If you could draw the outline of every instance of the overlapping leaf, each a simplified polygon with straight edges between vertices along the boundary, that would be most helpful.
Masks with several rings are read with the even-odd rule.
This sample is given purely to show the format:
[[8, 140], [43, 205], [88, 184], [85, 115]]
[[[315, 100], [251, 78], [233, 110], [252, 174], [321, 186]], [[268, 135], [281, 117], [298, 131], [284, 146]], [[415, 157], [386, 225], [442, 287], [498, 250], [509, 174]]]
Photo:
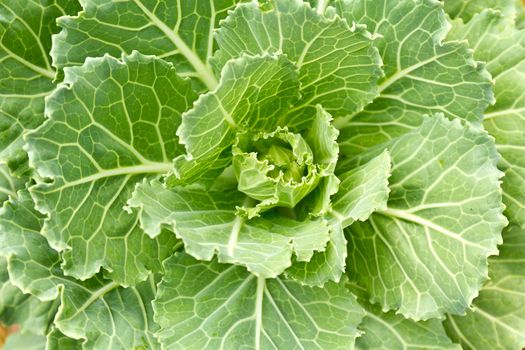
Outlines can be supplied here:
[[187, 255], [179, 254], [166, 261], [165, 266], [166, 275], [160, 284], [158, 296], [154, 303], [155, 319], [163, 329], [157, 335], [164, 348], [175, 349], [231, 349], [280, 349], [284, 348], [315, 349], [350, 349], [359, 333], [357, 327], [364, 314], [352, 294], [341, 284], [329, 283], [323, 288], [304, 287], [297, 283], [278, 278], [266, 280], [248, 273], [244, 268], [238, 266], [222, 265], [214, 261], [207, 263], [197, 261]]
[[0, 150], [0, 163], [5, 163], [9, 161], [22, 162], [27, 157], [22, 149], [23, 142], [22, 137], [25, 132], [39, 126], [44, 120], [44, 97], [54, 89], [55, 72], [51, 65], [49, 54], [51, 47], [51, 35], [57, 33], [59, 29], [56, 25], [56, 18], [65, 14], [74, 14], [81, 8], [76, 0], [6, 0], [0, 3]]
[[399, 313], [416, 320], [442, 316], [446, 312], [461, 314], [468, 307], [487, 276], [487, 256], [497, 253], [497, 244], [501, 243], [501, 231], [507, 222], [502, 214], [501, 193], [499, 185], [500, 172], [496, 168], [498, 157], [493, 141], [484, 131], [468, 126], [462, 126], [458, 120], [450, 121], [438, 115], [427, 119], [420, 128], [391, 142], [388, 146], [392, 159], [392, 174], [389, 181], [391, 191], [387, 209], [373, 214], [366, 223], [356, 222], [346, 231], [349, 242], [349, 256], [347, 267], [349, 277], [368, 289], [372, 303], [380, 303], [384, 310], [399, 309]]
[[23, 334], [21, 333], [16, 333], [9, 336], [6, 342], [2, 348], [4, 350], [17, 350], [21, 349], [28, 350], [46, 350], [46, 338], [43, 336], [30, 333]]
[[365, 310], [365, 316], [359, 328], [364, 333], [356, 340], [356, 349], [369, 350], [418, 350], [423, 349], [446, 350], [460, 350], [461, 346], [452, 342], [448, 337], [440, 320], [433, 320], [416, 322], [405, 318], [401, 315], [396, 315], [393, 311], [385, 313], [381, 310], [380, 306], [371, 304], [367, 302], [366, 291], [357, 285], [352, 284], [348, 284], [350, 290], [358, 296], [358, 300], [360, 304]]
[[120, 284], [129, 285], [145, 279], [149, 270], [159, 270], [161, 261], [171, 253], [173, 239], [171, 235], [163, 235], [153, 241], [145, 236], [138, 224], [138, 217], [126, 213], [123, 208], [136, 183], [147, 177], [154, 177], [172, 169], [172, 159], [182, 151], [174, 132], [179, 125], [181, 113], [189, 107], [195, 98], [189, 82], [178, 77], [171, 65], [159, 59], [134, 53], [130, 56], [123, 56], [122, 61], [109, 57], [89, 59], [83, 66], [65, 69], [65, 82], [48, 98], [46, 108], [50, 120], [26, 137], [30, 159], [41, 178], [51, 178], [52, 183], [44, 182], [30, 188], [39, 210], [49, 216], [44, 225], [42, 233], [47, 237], [52, 247], [62, 252], [64, 273], [82, 279], [90, 278], [104, 266], [108, 275]]
[[114, 1], [98, 0], [81, 0], [84, 11], [75, 17], [63, 17], [57, 22], [64, 30], [54, 38], [52, 53], [53, 64], [60, 68], [73, 65], [80, 65], [89, 57], [98, 57], [107, 53], [119, 58], [123, 52], [129, 54], [136, 49], [144, 54], [155, 55], [174, 63], [179, 73], [194, 78], [199, 86], [214, 89], [217, 83], [207, 59], [212, 56], [215, 46], [212, 35], [220, 20], [226, 17], [228, 10], [234, 7], [238, 0], [191, 1], [181, 0], [155, 1], [135, 0]]
[[251, 56], [243, 55], [239, 58], [228, 62], [222, 72], [219, 86], [213, 91], [200, 96], [194, 107], [183, 115], [182, 123], [177, 133], [187, 150], [187, 155], [177, 158], [175, 162], [176, 173], [168, 178], [169, 185], [197, 182], [209, 182], [216, 178], [231, 162], [232, 155], [231, 148], [235, 141], [237, 132], [273, 131], [283, 120], [290, 106], [298, 97], [298, 82], [294, 66], [285, 57], [266, 54], [262, 56]]
[[314, 252], [324, 248], [329, 238], [330, 226], [321, 219], [316, 220], [298, 221], [275, 215], [266, 216], [249, 220], [245, 217], [236, 215], [237, 208], [242, 206], [247, 197], [243, 193], [236, 191], [219, 191], [179, 188], [167, 189], [157, 182], [138, 185], [130, 202], [130, 206], [139, 208], [140, 221], [144, 229], [150, 236], [155, 237], [161, 232], [161, 227], [166, 226], [175, 232], [178, 238], [182, 239], [185, 244], [185, 251], [200, 260], [211, 260], [216, 253], [220, 262], [242, 264], [256, 275], [266, 277], [276, 277], [291, 264], [291, 258], [294, 253], [299, 261], [309, 261]]
[[382, 143], [410, 131], [422, 123], [423, 115], [440, 112], [449, 118], [456, 118], [477, 124], [481, 124], [483, 110], [493, 101], [490, 76], [481, 64], [475, 63], [467, 44], [463, 42], [442, 42], [447, 32], [448, 26], [441, 3], [435, 0], [404, 0], [400, 1], [380, 0], [337, 0], [335, 4], [338, 13], [350, 22], [354, 21], [367, 25], [367, 29], [379, 37], [375, 41], [384, 63], [385, 77], [379, 84], [380, 95], [361, 112], [356, 112], [336, 120], [336, 124], [341, 130], [339, 141], [343, 153], [348, 154], [361, 152], [371, 146]]
[[[154, 297], [156, 290], [154, 277], [133, 287], [124, 289], [113, 281], [104, 279], [100, 274], [83, 282], [65, 276], [60, 268], [60, 258], [56, 251], [49, 247], [47, 241], [40, 233], [44, 220], [44, 216], [34, 209], [34, 204], [27, 192], [20, 192], [20, 199], [8, 201], [0, 212], [0, 254], [8, 257], [8, 268], [11, 281], [24, 291], [36, 296], [43, 301], [51, 301], [59, 297], [60, 305], [54, 321], [55, 326], [64, 334], [70, 338], [86, 340], [83, 344], [84, 349], [102, 348], [107, 349], [128, 349], [140, 346], [151, 349], [159, 348], [152, 334], [157, 328], [152, 319], [151, 301]], [[70, 340], [53, 340], [72, 344]]]
[[315, 113], [315, 104], [322, 104], [323, 108], [334, 116], [338, 116], [359, 111], [377, 95], [377, 81], [381, 74], [379, 67], [381, 62], [376, 49], [372, 44], [371, 35], [361, 27], [354, 25], [350, 27], [347, 23], [339, 18], [328, 19], [320, 15], [301, 0], [277, 0], [263, 6], [253, 2], [239, 5], [221, 25], [217, 35], [217, 40], [219, 48], [212, 60], [214, 66], [219, 69], [225, 65], [227, 61], [238, 56], [244, 52], [251, 54], [262, 54], [266, 52], [280, 52], [286, 55], [295, 65], [299, 71], [301, 99], [290, 113], [287, 125], [307, 124]]
[[518, 224], [525, 228], [525, 83], [525, 30], [516, 30], [512, 17], [505, 17], [500, 13], [491, 10], [487, 10], [473, 17], [471, 21], [464, 25], [461, 21], [454, 21], [453, 27], [449, 37], [456, 39], [466, 39], [474, 49], [474, 57], [487, 62], [487, 68], [495, 80], [494, 91], [497, 103], [486, 111], [484, 119], [484, 126], [496, 139], [497, 148], [502, 157], [499, 164], [500, 168], [505, 172], [505, 177], [503, 182], [504, 200], [507, 207], [506, 213]]
[[287, 276], [309, 285], [323, 285], [326, 281], [333, 280], [338, 282], [345, 269], [347, 253], [346, 245], [347, 243], [342, 230], [356, 221], [365, 221], [375, 210], [385, 210], [389, 192], [388, 185], [388, 179], [390, 175], [390, 158], [387, 152], [383, 152], [362, 166], [355, 168], [340, 175], [341, 182], [339, 186], [339, 191], [333, 195], [331, 208], [328, 212], [331, 218], [330, 240], [324, 252], [315, 252], [310, 262], [295, 262], [286, 272]]

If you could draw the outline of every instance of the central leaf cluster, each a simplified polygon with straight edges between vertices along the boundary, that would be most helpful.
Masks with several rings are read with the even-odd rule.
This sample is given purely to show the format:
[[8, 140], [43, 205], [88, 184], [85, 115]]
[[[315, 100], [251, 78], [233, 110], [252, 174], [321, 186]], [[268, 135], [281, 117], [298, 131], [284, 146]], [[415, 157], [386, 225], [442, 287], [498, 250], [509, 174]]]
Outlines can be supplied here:
[[[275, 131], [270, 133], [260, 133], [253, 135], [241, 135], [233, 149], [233, 164], [235, 175], [238, 181], [238, 190], [244, 193], [251, 198], [260, 201], [255, 208], [243, 208], [250, 218], [258, 215], [258, 211], [278, 207], [293, 208], [310, 193], [314, 190], [324, 176], [333, 175], [333, 171], [325, 171], [322, 160], [314, 158], [314, 153], [301, 134], [290, 133], [287, 128], [279, 128]], [[315, 149], [316, 143], [311, 146]]]

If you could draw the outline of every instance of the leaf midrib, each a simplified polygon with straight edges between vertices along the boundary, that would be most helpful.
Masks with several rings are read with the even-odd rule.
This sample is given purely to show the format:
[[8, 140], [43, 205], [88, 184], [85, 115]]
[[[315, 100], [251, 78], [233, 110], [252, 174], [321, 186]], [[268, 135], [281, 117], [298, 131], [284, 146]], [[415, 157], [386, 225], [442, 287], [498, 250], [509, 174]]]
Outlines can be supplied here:
[[[178, 33], [170, 28], [145, 6], [141, 2], [140, 0], [132, 0], [155, 26], [161, 30], [173, 43], [178, 48], [180, 52], [194, 68], [198, 74], [201, 81], [206, 85], [209, 90], [213, 90], [218, 86], [218, 82], [212, 71], [182, 39]], [[210, 23], [210, 27], [215, 24]]]

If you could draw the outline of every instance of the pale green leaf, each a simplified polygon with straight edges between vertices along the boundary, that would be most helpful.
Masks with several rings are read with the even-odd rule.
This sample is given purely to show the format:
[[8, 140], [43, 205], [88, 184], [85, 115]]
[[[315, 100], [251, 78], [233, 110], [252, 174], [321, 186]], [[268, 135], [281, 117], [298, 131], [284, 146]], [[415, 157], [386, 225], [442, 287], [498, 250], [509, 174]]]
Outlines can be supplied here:
[[424, 114], [442, 113], [450, 119], [456, 118], [480, 125], [483, 111], [493, 101], [490, 76], [485, 69], [472, 58], [472, 54], [465, 42], [442, 42], [449, 27], [440, 2], [436, 0], [337, 0], [335, 4], [339, 14], [350, 22], [354, 21], [367, 25], [367, 29], [377, 36], [376, 43], [384, 63], [385, 77], [379, 84], [380, 95], [361, 112], [356, 112], [335, 120], [335, 124], [341, 131], [339, 141], [342, 152], [349, 156], [361, 152], [374, 145], [380, 144], [410, 131], [422, 124]]
[[511, 18], [516, 14], [516, 0], [444, 0], [444, 8], [447, 13], [452, 19], [461, 18], [464, 22], [468, 22], [477, 14], [488, 8], [499, 10]]
[[150, 270], [159, 270], [161, 261], [171, 253], [172, 240], [169, 235], [153, 240], [146, 237], [138, 225], [138, 217], [125, 212], [123, 208], [136, 183], [147, 177], [153, 178], [172, 169], [172, 159], [182, 152], [183, 147], [177, 143], [175, 132], [180, 123], [180, 116], [191, 104], [196, 97], [188, 81], [180, 79], [171, 65], [159, 59], [134, 53], [130, 56], [123, 56], [122, 61], [107, 56], [88, 60], [83, 66], [65, 69], [65, 80], [47, 100], [46, 109], [49, 120], [26, 138], [30, 159], [41, 178], [51, 178], [52, 182], [42, 182], [30, 188], [39, 210], [49, 216], [42, 231], [54, 249], [61, 251], [64, 262], [62, 266], [66, 274], [82, 279], [92, 277], [102, 266], [110, 277], [122, 285], [129, 285], [145, 279]]
[[51, 35], [60, 31], [55, 22], [57, 17], [67, 14], [74, 14], [81, 8], [76, 0], [3, 0], [0, 5], [0, 162], [17, 161], [26, 157], [22, 149], [24, 132], [35, 128], [44, 122], [44, 97], [54, 89], [55, 72], [51, 65], [49, 54], [51, 47]]
[[386, 209], [386, 207], [389, 191], [388, 184], [391, 168], [391, 160], [387, 151], [385, 151], [361, 166], [338, 174], [340, 181], [339, 190], [332, 198], [332, 208], [330, 212], [334, 217], [341, 221], [342, 227], [345, 228], [356, 221], [365, 221], [374, 211]]
[[320, 216], [324, 215], [330, 210], [331, 204], [331, 196], [338, 191], [339, 183], [339, 179], [333, 174], [339, 157], [339, 147], [337, 141], [340, 132], [332, 125], [332, 116], [324, 110], [321, 106], [317, 106], [316, 115], [308, 129], [304, 133], [304, 137], [306, 141], [311, 148], [314, 155], [315, 164], [320, 165], [322, 178], [319, 183], [306, 200], [300, 202], [295, 211], [300, 217], [309, 215], [314, 216]]
[[237, 208], [243, 205], [246, 199], [245, 195], [237, 191], [206, 191], [202, 189], [177, 188], [167, 189], [158, 182], [146, 183], [137, 186], [132, 198], [129, 202], [130, 207], [138, 207], [142, 227], [150, 236], [155, 237], [160, 233], [163, 225], [172, 230], [185, 243], [185, 251], [200, 260], [211, 260], [216, 253], [220, 262], [242, 264], [258, 276], [273, 277], [278, 275], [291, 264], [291, 258], [294, 253], [299, 261], [308, 261], [316, 250], [322, 250], [328, 241], [330, 226], [321, 219], [315, 220], [297, 221], [272, 213], [250, 220], [243, 216], [236, 215]]
[[516, 5], [517, 9], [516, 24], [518, 28], [523, 29], [525, 28], [525, 2], [522, 1], [524, 0], [515, 0]]
[[278, 278], [265, 280], [250, 274], [242, 267], [218, 264], [215, 260], [209, 263], [199, 262], [181, 253], [166, 261], [165, 266], [166, 274], [159, 286], [157, 297], [154, 303], [155, 319], [160, 325], [162, 330], [157, 335], [164, 349], [352, 349], [356, 337], [359, 333], [357, 327], [364, 314], [352, 294], [341, 284], [329, 283], [323, 288], [304, 287], [297, 283]]
[[475, 299], [472, 310], [468, 311], [466, 316], [449, 316], [445, 322], [446, 329], [450, 337], [461, 344], [464, 349], [475, 350], [495, 350], [522, 349], [525, 345], [525, 272], [524, 268], [525, 260], [525, 231], [514, 225], [506, 229], [503, 234], [504, 243], [500, 248], [500, 255], [489, 260], [490, 281], [481, 289], [479, 297]]
[[365, 221], [374, 211], [386, 209], [389, 190], [388, 185], [388, 178], [390, 174], [390, 155], [385, 151], [365, 164], [343, 173], [339, 177], [341, 181], [338, 192], [332, 198], [332, 206], [328, 213], [332, 218], [331, 223], [330, 239], [324, 252], [315, 252], [310, 262], [295, 262], [286, 272], [287, 276], [308, 285], [319, 286], [330, 280], [338, 282], [342, 274], [345, 270], [347, 253], [346, 245], [347, 243], [342, 230], [355, 221]]
[[458, 120], [450, 121], [440, 115], [425, 119], [421, 127], [387, 144], [392, 160], [392, 174], [389, 180], [391, 190], [387, 209], [374, 213], [366, 223], [357, 222], [348, 228], [349, 252], [347, 267], [350, 278], [367, 289], [372, 303], [380, 303], [384, 310], [396, 309], [399, 313], [416, 320], [442, 316], [446, 312], [460, 315], [468, 307], [487, 277], [487, 256], [498, 253], [497, 244], [501, 242], [501, 230], [508, 223], [502, 214], [503, 206], [499, 179], [501, 175], [496, 166], [498, 155], [492, 138], [480, 129], [461, 125]]
[[25, 292], [30, 293], [43, 301], [52, 301], [59, 297], [60, 305], [53, 324], [65, 335], [70, 338], [86, 340], [83, 349], [129, 349], [140, 346], [150, 349], [160, 348], [152, 334], [158, 329], [152, 319], [151, 302], [156, 292], [155, 280], [152, 275], [148, 280], [130, 288], [123, 288], [113, 281], [104, 279], [101, 274], [82, 282], [64, 275], [60, 267], [60, 258], [57, 252], [49, 246], [46, 239], [40, 233], [44, 220], [44, 216], [34, 209], [32, 200], [27, 192], [20, 192], [19, 199], [8, 201], [0, 212], [0, 254], [8, 256], [8, 269], [11, 281]]
[[[21, 332], [31, 332], [40, 335], [44, 335], [52, 322], [58, 306], [56, 302], [43, 302], [31, 295], [25, 294], [17, 287], [13, 285], [10, 281], [7, 269], [7, 261], [2, 257], [0, 257], [0, 323], [4, 325], [19, 325]], [[3, 234], [0, 234], [0, 244], [4, 245]], [[0, 255], [4, 255], [2, 250], [0, 250]]]
[[14, 333], [8, 337], [6, 342], [2, 348], [2, 350], [46, 350], [46, 337], [42, 335], [38, 335], [30, 333], [23, 334], [21, 333]]
[[330, 224], [330, 229], [329, 240], [324, 251], [314, 253], [311, 259], [307, 262], [302, 262], [296, 261], [284, 272], [287, 277], [298, 281], [302, 284], [312, 286], [323, 286], [329, 281], [334, 281], [339, 282], [345, 270], [347, 253], [346, 241], [340, 221], [336, 220], [332, 220]]
[[82, 341], [81, 341], [67, 337], [57, 329], [54, 326], [51, 331], [47, 335], [47, 339], [45, 349], [48, 350], [78, 350], [82, 349]]
[[507, 207], [506, 214], [516, 223], [525, 228], [525, 83], [525, 29], [521, 30], [516, 29], [512, 18], [507, 18], [497, 11], [487, 10], [475, 16], [467, 25], [457, 20], [453, 22], [453, 27], [449, 37], [460, 39], [466, 39], [473, 48], [475, 58], [487, 62], [487, 68], [495, 80], [494, 91], [497, 103], [485, 112], [484, 125], [491, 135], [495, 137], [498, 150], [502, 157], [498, 166], [506, 173], [503, 181], [504, 201]]
[[322, 14], [325, 12], [328, 7], [333, 5], [334, 0], [308, 0], [304, 2], [306, 2], [310, 4], [312, 8], [314, 8], [315, 9], [317, 13]]
[[272, 131], [280, 124], [287, 125], [285, 116], [290, 106], [298, 97], [298, 83], [295, 68], [285, 57], [266, 54], [262, 56], [250, 56], [244, 55], [237, 59], [229, 61], [222, 71], [220, 83], [216, 90], [200, 96], [192, 109], [183, 115], [181, 127], [176, 131], [187, 150], [187, 155], [175, 159], [176, 173], [167, 179], [170, 185], [201, 181], [209, 182], [219, 175], [231, 162], [232, 155], [231, 148], [236, 138], [236, 133], [244, 131]]
[[432, 320], [416, 322], [405, 318], [401, 315], [397, 315], [392, 311], [387, 313], [383, 312], [380, 307], [376, 305], [372, 305], [366, 301], [366, 292], [359, 287], [354, 285], [349, 285], [351, 291], [355, 293], [358, 297], [358, 301], [365, 310], [365, 317], [359, 327], [364, 333], [356, 340], [356, 349], [369, 350], [419, 350], [423, 349], [446, 350], [460, 350], [461, 346], [453, 343], [448, 337], [440, 320]]
[[214, 51], [213, 31], [220, 21], [227, 15], [227, 11], [235, 6], [240, 0], [189, 1], [185, 0], [128, 0], [118, 1], [96, 0], [82, 0], [83, 12], [74, 17], [63, 17], [58, 20], [59, 26], [63, 28], [61, 33], [54, 37], [52, 50], [53, 64], [60, 68], [73, 65], [82, 65], [87, 57], [98, 57], [108, 53], [115, 57], [120, 57], [123, 52], [129, 54], [135, 49], [145, 54], [154, 55], [174, 63], [179, 73], [196, 79], [198, 86], [203, 86], [210, 90], [215, 88], [217, 81], [207, 61]]
[[308, 126], [308, 122], [316, 115], [316, 104], [321, 104], [333, 117], [359, 111], [377, 95], [377, 80], [383, 75], [380, 69], [381, 61], [369, 33], [361, 27], [347, 23], [339, 18], [328, 19], [316, 13], [311, 7], [300, 0], [276, 0], [263, 5], [252, 2], [239, 5], [221, 24], [216, 37], [219, 49], [211, 61], [218, 71], [227, 61], [238, 56], [244, 52], [251, 54], [276, 53], [283, 53], [295, 64], [299, 71], [301, 99], [291, 112], [288, 124]]

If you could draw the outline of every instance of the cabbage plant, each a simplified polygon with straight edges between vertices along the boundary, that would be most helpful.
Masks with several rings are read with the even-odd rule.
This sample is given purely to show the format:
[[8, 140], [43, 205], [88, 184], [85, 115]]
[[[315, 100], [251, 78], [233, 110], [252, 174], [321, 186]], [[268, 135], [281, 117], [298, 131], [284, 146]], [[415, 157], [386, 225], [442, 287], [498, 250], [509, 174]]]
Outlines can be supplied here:
[[525, 7], [517, 0], [258, 0], [3, 0], [0, 6], [0, 308], [2, 324], [20, 326], [20, 333], [9, 337], [6, 349], [461, 349], [521, 349], [525, 343]]

